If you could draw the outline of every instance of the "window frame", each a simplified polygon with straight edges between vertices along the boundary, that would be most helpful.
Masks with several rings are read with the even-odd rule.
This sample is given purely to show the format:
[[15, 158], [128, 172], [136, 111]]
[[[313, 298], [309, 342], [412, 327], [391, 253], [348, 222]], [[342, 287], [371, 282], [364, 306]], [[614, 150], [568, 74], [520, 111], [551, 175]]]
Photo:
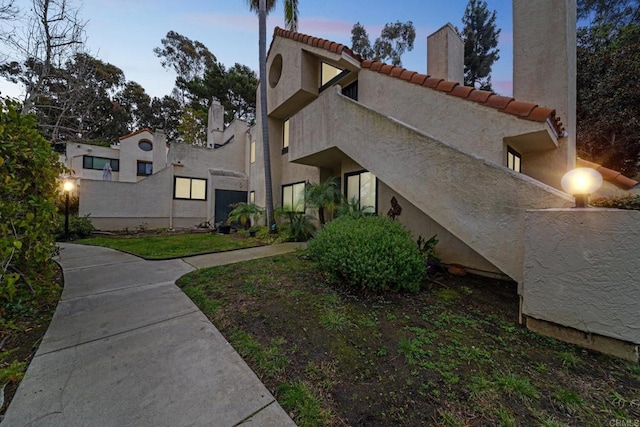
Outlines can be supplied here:
[[250, 143], [250, 164], [252, 164], [256, 162], [256, 141], [254, 140], [253, 139]]
[[511, 147], [507, 145], [507, 168], [519, 173], [522, 173], [522, 158], [521, 154]]
[[[177, 176], [177, 174], [174, 178], [173, 199], [176, 200], [186, 200], [203, 201], [207, 201], [208, 185], [208, 180], [203, 178], [198, 178], [182, 176]], [[176, 193], [178, 180], [179, 179], [189, 180], [189, 197], [177, 197]], [[192, 194], [193, 192], [193, 181], [204, 181], [204, 198], [194, 198]]]
[[289, 118], [283, 121], [282, 132], [282, 154], [284, 154], [288, 153], [289, 149], [290, 137], [290, 120]]
[[[285, 184], [281, 186], [281, 206], [283, 209], [288, 205], [285, 205], [285, 199], [284, 195], [286, 187], [291, 187], [292, 191], [291, 207], [293, 212], [300, 213], [304, 213], [306, 210], [306, 200], [304, 192], [306, 184], [306, 181], [292, 182], [294, 183]], [[294, 202], [295, 196], [295, 186], [299, 186], [297, 185], [302, 185], [302, 197], [303, 201], [302, 206], [302, 210], [295, 210]]]
[[[151, 152], [153, 149], [153, 143], [150, 141], [146, 139], [143, 139], [138, 142], [138, 148], [143, 151], [146, 152]], [[142, 148], [143, 145], [148, 146], [145, 144], [148, 144], [149, 149]]]
[[[94, 167], [93, 164], [95, 159], [105, 160], [110, 162], [111, 170], [114, 172], [119, 172], [119, 159], [108, 158], [104, 157], [88, 155], [83, 155], [83, 169], [96, 170], [103, 170], [104, 166], [100, 167]], [[91, 167], [87, 167], [87, 160], [91, 158]]]
[[[137, 176], [151, 176], [153, 173], [153, 162], [149, 161], [138, 160], [137, 163]], [[147, 172], [146, 167], [145, 170], [141, 172], [141, 166], [144, 165], [146, 166], [149, 165], [151, 166], [151, 170]]]
[[[343, 193], [347, 201], [350, 201], [348, 190], [349, 178], [353, 176], [359, 176], [365, 173], [369, 173], [373, 176], [374, 180], [375, 187], [374, 192], [374, 199], [373, 212], [365, 212], [367, 213], [376, 214], [378, 211], [379, 187], [379, 183], [376, 175], [365, 169], [363, 169], [358, 171], [350, 172], [344, 174]], [[362, 204], [361, 200], [362, 186], [361, 178], [359, 178], [358, 187], [358, 203], [359, 209], [362, 209]]]

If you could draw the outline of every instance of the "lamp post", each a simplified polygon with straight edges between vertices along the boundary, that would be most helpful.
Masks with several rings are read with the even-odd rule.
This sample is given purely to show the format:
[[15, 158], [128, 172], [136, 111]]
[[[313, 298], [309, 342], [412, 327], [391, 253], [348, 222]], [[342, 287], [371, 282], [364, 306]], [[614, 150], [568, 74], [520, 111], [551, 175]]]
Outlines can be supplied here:
[[65, 240], [68, 241], [69, 239], [69, 193], [73, 190], [74, 186], [73, 182], [69, 179], [65, 180], [63, 185], [63, 189], [65, 193], [65, 225], [64, 229], [65, 235]]
[[588, 196], [600, 188], [603, 182], [603, 177], [599, 172], [591, 168], [576, 168], [566, 173], [562, 178], [561, 185], [565, 192], [574, 196], [575, 200], [575, 208], [584, 208], [588, 206]]

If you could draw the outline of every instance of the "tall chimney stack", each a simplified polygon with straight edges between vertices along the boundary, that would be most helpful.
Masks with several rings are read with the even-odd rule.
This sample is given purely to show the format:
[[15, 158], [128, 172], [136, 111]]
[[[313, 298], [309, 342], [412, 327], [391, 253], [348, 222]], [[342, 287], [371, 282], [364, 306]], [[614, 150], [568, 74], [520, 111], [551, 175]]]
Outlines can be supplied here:
[[464, 80], [464, 45], [460, 37], [451, 23], [448, 23], [427, 37], [427, 72], [430, 76], [456, 82], [462, 84]]
[[576, 141], [576, 0], [513, 0], [513, 36], [514, 56], [513, 75], [513, 97], [518, 100], [537, 103], [539, 105], [555, 109], [567, 132], [567, 136], [559, 138], [559, 152], [551, 153], [547, 156], [542, 153], [537, 160], [539, 166], [553, 167], [557, 171], [556, 176], [548, 184], [560, 189], [560, 179], [565, 172], [575, 167]]

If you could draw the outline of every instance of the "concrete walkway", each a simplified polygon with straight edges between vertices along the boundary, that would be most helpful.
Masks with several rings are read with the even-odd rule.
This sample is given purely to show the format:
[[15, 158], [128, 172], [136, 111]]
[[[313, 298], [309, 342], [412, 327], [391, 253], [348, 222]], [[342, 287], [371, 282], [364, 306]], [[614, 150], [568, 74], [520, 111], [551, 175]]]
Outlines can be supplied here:
[[64, 270], [65, 288], [50, 326], [6, 414], [1, 426], [237, 426], [285, 426], [294, 424], [253, 372], [206, 317], [174, 283], [177, 278], [195, 269], [259, 258], [294, 251], [300, 244], [277, 245], [164, 261], [147, 261], [134, 256], [106, 248], [68, 244], [63, 244], [59, 260]]

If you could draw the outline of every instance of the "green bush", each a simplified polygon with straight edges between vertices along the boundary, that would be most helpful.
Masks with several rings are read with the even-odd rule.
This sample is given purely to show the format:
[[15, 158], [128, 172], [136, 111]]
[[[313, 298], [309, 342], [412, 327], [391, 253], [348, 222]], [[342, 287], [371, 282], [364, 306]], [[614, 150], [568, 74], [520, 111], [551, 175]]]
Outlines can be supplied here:
[[611, 208], [623, 209], [630, 210], [640, 210], [640, 195], [631, 195], [627, 196], [623, 196], [602, 198], [598, 198], [591, 200], [589, 204], [596, 207]]
[[310, 256], [317, 261], [319, 268], [328, 273], [335, 281], [342, 282], [350, 286], [376, 291], [394, 290], [418, 292], [425, 270], [424, 260], [409, 232], [403, 225], [386, 217], [366, 216], [359, 218], [342, 216], [329, 223], [309, 242], [308, 249]]
[[[70, 215], [69, 220], [69, 239], [73, 240], [90, 237], [95, 228], [93, 226], [89, 215], [80, 217], [75, 215]], [[56, 234], [56, 240], [63, 240], [66, 238], [64, 229], [65, 215], [57, 215]]]
[[49, 143], [38, 133], [36, 119], [31, 115], [20, 115], [20, 105], [14, 102], [2, 99], [0, 103], [0, 302], [11, 301], [15, 298], [20, 298], [24, 301], [29, 301], [35, 296], [49, 294], [52, 290], [53, 277], [56, 270], [50, 259], [55, 250], [54, 232], [55, 218], [55, 210], [54, 201], [58, 192], [58, 178], [63, 168]]

